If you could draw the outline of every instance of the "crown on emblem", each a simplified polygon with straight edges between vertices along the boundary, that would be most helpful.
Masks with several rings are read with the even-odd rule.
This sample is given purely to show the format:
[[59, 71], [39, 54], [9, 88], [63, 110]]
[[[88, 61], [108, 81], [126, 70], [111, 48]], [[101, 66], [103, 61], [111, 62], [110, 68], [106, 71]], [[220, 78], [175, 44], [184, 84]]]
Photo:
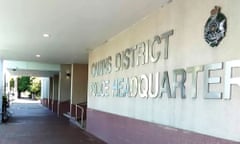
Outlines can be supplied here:
[[212, 9], [210, 13], [212, 17], [213, 16], [216, 15], [220, 12], [221, 8], [222, 7], [216, 6], [215, 5], [214, 9]]

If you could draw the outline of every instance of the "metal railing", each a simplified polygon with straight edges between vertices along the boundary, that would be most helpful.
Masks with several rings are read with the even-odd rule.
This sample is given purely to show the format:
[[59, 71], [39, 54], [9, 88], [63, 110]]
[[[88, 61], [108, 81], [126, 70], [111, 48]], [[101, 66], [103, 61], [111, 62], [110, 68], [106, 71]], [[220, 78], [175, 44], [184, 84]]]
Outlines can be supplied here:
[[84, 107], [83, 107], [80, 105], [76, 104], [75, 107], [75, 116], [77, 121], [78, 119], [78, 109], [82, 110], [81, 111], [80, 118], [80, 125], [83, 129], [84, 125], [83, 121], [84, 119]]

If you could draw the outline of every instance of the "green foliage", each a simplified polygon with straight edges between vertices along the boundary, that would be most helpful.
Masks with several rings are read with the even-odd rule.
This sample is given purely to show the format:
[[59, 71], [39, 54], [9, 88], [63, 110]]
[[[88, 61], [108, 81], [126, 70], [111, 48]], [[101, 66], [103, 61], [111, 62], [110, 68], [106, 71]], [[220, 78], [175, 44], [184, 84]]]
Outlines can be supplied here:
[[18, 90], [19, 92], [23, 92], [27, 90], [30, 91], [30, 89], [31, 81], [29, 76], [21, 76], [23, 77], [19, 77], [18, 80]]
[[9, 84], [10, 82], [10, 88], [14, 88], [14, 80], [15, 79], [11, 78]]
[[21, 98], [20, 93], [26, 91], [31, 92], [31, 95], [28, 96], [31, 98], [33, 96], [35, 99], [39, 97], [40, 97], [41, 87], [41, 83], [40, 79], [33, 77], [25, 76], [21, 76], [23, 77], [19, 77], [18, 80], [18, 89], [19, 95]]
[[41, 81], [39, 79], [33, 78], [31, 80], [32, 85], [31, 83], [30, 88], [30, 92], [36, 94], [40, 93], [41, 89]]
[[2, 100], [3, 102], [7, 102], [7, 96], [3, 95], [5, 96], [2, 96]]

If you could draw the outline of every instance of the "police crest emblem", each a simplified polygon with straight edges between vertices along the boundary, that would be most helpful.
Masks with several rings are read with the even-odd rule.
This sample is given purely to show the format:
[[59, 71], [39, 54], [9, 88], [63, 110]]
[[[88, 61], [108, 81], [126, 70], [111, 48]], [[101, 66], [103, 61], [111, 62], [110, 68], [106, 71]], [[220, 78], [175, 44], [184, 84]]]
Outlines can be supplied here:
[[204, 30], [204, 37], [206, 42], [212, 47], [216, 47], [225, 36], [227, 24], [227, 21], [225, 15], [220, 12], [220, 8], [219, 6], [215, 6], [215, 8], [211, 10], [211, 15], [208, 19], [205, 25]]

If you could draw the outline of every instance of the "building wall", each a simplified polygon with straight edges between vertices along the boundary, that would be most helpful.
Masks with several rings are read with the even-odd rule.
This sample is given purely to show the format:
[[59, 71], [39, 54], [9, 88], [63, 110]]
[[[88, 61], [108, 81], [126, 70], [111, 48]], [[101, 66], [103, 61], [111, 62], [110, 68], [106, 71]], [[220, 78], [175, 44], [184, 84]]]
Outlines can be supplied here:
[[[0, 61], [0, 95], [1, 93], [0, 102], [0, 112], [2, 112], [2, 103], [3, 89], [3, 82], [4, 84], [3, 79], [3, 62], [1, 58]], [[0, 120], [3, 120], [2, 119], [2, 115], [0, 115]], [[0, 121], [1, 124], [2, 121]]]
[[48, 107], [51, 111], [52, 110], [52, 106], [53, 94], [54, 94], [53, 91], [53, 77], [51, 77], [49, 78], [50, 82], [49, 87], [49, 92], [48, 103]]
[[71, 92], [70, 94], [71, 88], [71, 79], [66, 76], [67, 73], [71, 73], [71, 65], [69, 64], [62, 64], [61, 67], [61, 69], [59, 77], [59, 85], [60, 89], [59, 87], [58, 104], [58, 114], [60, 115], [66, 112], [70, 112], [70, 96]]
[[71, 104], [75, 104], [82, 103], [87, 101], [87, 90], [88, 72], [88, 65], [86, 64], [72, 64], [72, 72], [71, 76], [72, 80], [71, 95]]
[[[87, 130], [106, 141], [112, 143], [133, 143], [147, 138], [153, 134], [160, 139], [163, 135], [161, 133], [157, 134], [152, 132], [140, 131], [146, 135], [139, 135], [137, 131], [139, 127], [133, 127], [136, 131], [129, 135], [123, 131], [127, 128], [131, 128], [132, 123], [147, 122], [159, 126], [159, 130], [162, 131], [161, 127], [167, 127], [165, 130], [170, 133], [164, 142], [170, 142], [171, 136], [171, 130], [184, 130], [175, 135], [179, 135], [190, 132], [202, 143], [205, 143], [212, 140], [208, 137], [203, 140], [199, 134], [229, 140], [226, 143], [231, 143], [230, 141], [240, 142], [240, 125], [239, 127], [240, 115], [238, 109], [240, 102], [240, 98], [238, 95], [240, 91], [240, 87], [236, 85], [231, 85], [231, 99], [227, 99], [226, 94], [228, 78], [227, 72], [232, 70], [233, 75], [230, 77], [239, 77], [240, 73], [238, 68], [228, 69], [227, 64], [234, 60], [240, 60], [240, 54], [238, 49], [240, 29], [239, 23], [240, 19], [238, 12], [240, 1], [234, 0], [231, 1], [225, 0], [220, 1], [216, 0], [207, 1], [209, 0], [197, 1], [187, 0], [183, 1], [177, 0], [173, 0], [170, 4], [166, 5], [144, 18], [134, 25], [112, 38], [106, 43], [98, 47], [91, 52], [89, 56], [88, 100], [88, 113]], [[154, 48], [154, 57], [159, 50], [160, 52], [160, 58], [156, 63], [152, 62], [137, 65], [136, 63], [128, 68], [124, 67], [117, 71], [118, 63], [115, 64], [118, 54], [122, 54], [128, 48], [136, 48], [142, 50], [140, 47], [144, 47], [141, 42], [147, 43], [153, 41], [156, 34], [162, 38], [164, 33], [173, 30], [173, 35], [169, 36], [168, 54], [168, 58], [164, 60], [164, 49], [166, 41], [162, 40], [158, 48]], [[210, 14], [215, 5], [222, 6], [221, 11], [227, 16], [227, 29], [226, 36], [217, 47], [213, 48], [208, 45], [204, 39], [204, 26]], [[181, 98], [181, 89], [177, 88], [176, 94], [176, 98], [168, 98], [166, 91], [167, 82], [162, 79], [167, 77], [165, 72], [168, 72], [169, 82], [171, 93], [174, 88], [174, 70], [178, 69], [184, 70], [186, 77], [185, 88], [186, 98]], [[154, 91], [156, 88], [145, 90], [152, 74], [159, 82], [159, 88], [163, 93], [162, 97], [160, 93], [154, 98], [150, 97], [149, 91]], [[128, 87], [126, 87], [128, 80], [135, 80], [138, 79], [138, 86], [141, 85], [136, 96], [125, 96]], [[188, 72], [192, 66], [202, 67], [203, 71], [198, 72], [197, 81], [197, 95], [193, 98], [193, 88], [192, 73]], [[222, 98], [207, 99], [209, 92], [215, 92], [222, 93]], [[94, 75], [93, 65], [101, 66], [104, 74]], [[209, 84], [208, 77], [221, 77], [221, 81], [214, 84]], [[132, 56], [127, 55], [122, 64], [128, 63], [129, 57], [131, 62]], [[223, 67], [222, 68], [213, 70], [207, 70], [216, 67], [215, 63]], [[176, 75], [176, 82], [179, 82], [183, 76]], [[218, 139], [211, 143], [225, 143], [222, 140]], [[113, 122], [126, 121], [122, 126]], [[122, 133], [121, 137], [110, 130], [113, 130]], [[135, 120], [135, 122], [127, 123], [128, 119]], [[152, 128], [145, 123], [143, 123], [145, 128]], [[139, 94], [143, 91], [147, 91], [147, 95]], [[157, 79], [155, 74], [159, 72], [160, 78]], [[144, 56], [140, 56], [140, 64], [143, 57]], [[194, 138], [189, 143], [194, 143]], [[237, 61], [237, 67], [239, 67], [239, 61]], [[97, 116], [105, 115], [101, 117]]]
[[66, 73], [69, 73], [67, 72], [71, 73], [71, 65], [67, 64], [63, 64], [62, 66], [61, 64], [60, 80], [60, 87], [59, 100], [62, 101], [69, 101], [70, 99], [70, 93], [71, 83], [71, 79], [70, 79], [66, 77]]
[[49, 99], [49, 93], [50, 95], [49, 90], [49, 86], [50, 82], [49, 78], [41, 78], [41, 102], [44, 106], [48, 107]]
[[53, 90], [52, 105], [52, 110], [53, 112], [57, 112], [58, 106], [58, 99], [59, 85], [59, 75], [54, 75], [53, 78]]
[[[75, 116], [76, 114], [76, 104], [85, 104], [87, 101], [87, 92], [88, 74], [88, 65], [86, 64], [72, 64], [71, 83], [72, 81], [71, 88], [71, 104], [70, 111], [72, 116]], [[84, 111], [85, 115], [86, 113], [86, 108]], [[79, 112], [81, 111], [79, 110], [78, 110]]]

